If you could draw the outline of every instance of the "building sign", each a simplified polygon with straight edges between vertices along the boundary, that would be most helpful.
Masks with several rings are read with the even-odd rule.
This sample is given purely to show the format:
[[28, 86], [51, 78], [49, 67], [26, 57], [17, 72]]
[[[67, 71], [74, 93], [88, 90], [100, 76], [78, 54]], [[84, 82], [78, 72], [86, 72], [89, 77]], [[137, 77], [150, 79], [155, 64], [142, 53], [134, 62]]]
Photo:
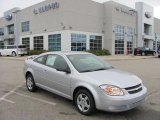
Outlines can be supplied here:
[[127, 9], [120, 7], [115, 7], [115, 9], [116, 11], [124, 13], [129, 15], [133, 15], [133, 12], [128, 10], [129, 9]]
[[52, 10], [59, 8], [59, 3], [57, 2], [53, 2], [55, 3], [51, 3], [47, 5], [41, 7], [37, 9], [34, 9], [33, 12], [35, 15], [37, 14], [46, 12]]
[[145, 12], [145, 17], [147, 18], [151, 18], [152, 16], [150, 12]]
[[6, 14], [5, 19], [8, 21], [12, 20], [12, 15], [10, 14], [8, 15], [7, 16]]

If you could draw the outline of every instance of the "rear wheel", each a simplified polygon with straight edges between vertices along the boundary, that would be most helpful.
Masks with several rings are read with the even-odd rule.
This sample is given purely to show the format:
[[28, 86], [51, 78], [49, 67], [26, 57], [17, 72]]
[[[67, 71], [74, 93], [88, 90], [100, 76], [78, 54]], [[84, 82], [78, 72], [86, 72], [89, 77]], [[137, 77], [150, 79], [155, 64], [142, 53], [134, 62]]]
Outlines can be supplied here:
[[143, 53], [140, 55], [145, 56], [146, 55], [145, 52], [141, 52]]
[[156, 52], [153, 52], [153, 56], [157, 55], [156, 54]]
[[33, 76], [30, 74], [28, 74], [26, 78], [26, 83], [27, 89], [31, 92], [35, 92], [37, 90], [37, 86], [35, 84]]
[[1, 52], [0, 54], [0, 58], [2, 56]]
[[160, 55], [158, 55], [158, 58], [160, 58]]
[[16, 56], [16, 52], [13, 51], [11, 55], [13, 56], [11, 57], [15, 57]]
[[76, 107], [81, 114], [86, 115], [91, 115], [95, 110], [95, 103], [93, 98], [91, 94], [91, 93], [84, 89], [81, 89], [83, 90], [79, 90], [76, 94], [75, 97], [74, 101], [75, 99], [75, 103]]

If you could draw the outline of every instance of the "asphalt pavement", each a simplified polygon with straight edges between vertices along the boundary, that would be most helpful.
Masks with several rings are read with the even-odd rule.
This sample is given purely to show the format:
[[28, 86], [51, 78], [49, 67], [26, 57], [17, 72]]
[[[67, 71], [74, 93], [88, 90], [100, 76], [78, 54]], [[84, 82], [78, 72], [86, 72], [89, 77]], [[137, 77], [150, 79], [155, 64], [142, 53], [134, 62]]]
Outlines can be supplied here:
[[118, 113], [113, 113], [100, 111], [96, 111], [94, 115], [90, 116], [86, 116], [79, 114], [74, 106], [73, 107], [72, 101], [70, 101], [54, 94], [40, 89], [35, 93], [29, 93], [25, 86], [25, 81], [23, 73], [23, 68], [24, 60], [12, 60], [4, 59], [0, 58], [0, 120], [58, 120], [160, 120], [160, 63], [160, 59], [156, 58], [141, 59], [133, 60], [109, 61], [112, 65], [118, 69], [124, 70], [133, 73], [137, 75], [142, 79], [144, 84], [148, 89], [148, 94], [146, 100], [143, 104], [136, 108], [132, 110], [126, 112]]

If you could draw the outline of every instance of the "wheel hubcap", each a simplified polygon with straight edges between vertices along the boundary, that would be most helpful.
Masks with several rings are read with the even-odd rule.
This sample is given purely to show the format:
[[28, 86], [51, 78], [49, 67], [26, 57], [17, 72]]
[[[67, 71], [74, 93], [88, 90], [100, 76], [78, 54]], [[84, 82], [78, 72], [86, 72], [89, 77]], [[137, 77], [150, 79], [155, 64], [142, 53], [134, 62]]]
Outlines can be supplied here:
[[142, 53], [143, 57], [145, 54], [146, 53]]
[[33, 84], [32, 79], [33, 78], [29, 77], [27, 79], [27, 86], [30, 91], [33, 87]]
[[79, 109], [83, 112], [87, 112], [89, 110], [90, 106], [90, 101], [88, 97], [89, 96], [87, 96], [84, 94], [79, 94], [79, 96], [77, 98], [77, 104]]
[[12, 56], [15, 56], [15, 53], [12, 53]]

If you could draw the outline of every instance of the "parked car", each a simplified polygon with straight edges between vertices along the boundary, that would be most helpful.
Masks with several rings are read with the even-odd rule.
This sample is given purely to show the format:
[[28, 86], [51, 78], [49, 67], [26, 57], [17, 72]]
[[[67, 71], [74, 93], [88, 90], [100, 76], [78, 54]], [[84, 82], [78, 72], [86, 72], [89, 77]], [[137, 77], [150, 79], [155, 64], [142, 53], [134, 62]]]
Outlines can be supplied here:
[[158, 52], [158, 58], [160, 58], [160, 49]]
[[13, 56], [13, 57], [17, 55], [23, 55], [27, 54], [27, 49], [25, 45], [18, 45], [17, 47], [14, 45], [8, 45], [6, 46], [2, 46], [4, 47], [0, 49], [0, 56]]
[[26, 85], [29, 91], [32, 92], [36, 91], [38, 86], [39, 87], [69, 99], [72, 100], [78, 110], [81, 114], [88, 115], [92, 114], [96, 109], [106, 111], [118, 112], [125, 111], [132, 109], [143, 103], [147, 93], [147, 88], [143, 84], [141, 79], [134, 75], [130, 73], [125, 72], [118, 70], [113, 67], [108, 63], [100, 59], [96, 56], [92, 54], [84, 52], [49, 52], [34, 57], [34, 56], [29, 57], [25, 60], [24, 69], [24, 73], [26, 80]]
[[141, 56], [150, 55], [154, 55], [155, 56], [156, 55], [156, 51], [152, 50], [149, 48], [141, 47], [137, 47], [139, 48], [135, 48], [134, 51], [134, 55], [143, 55]]
[[157, 49], [158, 57], [159, 59], [160, 57], [160, 45]]

